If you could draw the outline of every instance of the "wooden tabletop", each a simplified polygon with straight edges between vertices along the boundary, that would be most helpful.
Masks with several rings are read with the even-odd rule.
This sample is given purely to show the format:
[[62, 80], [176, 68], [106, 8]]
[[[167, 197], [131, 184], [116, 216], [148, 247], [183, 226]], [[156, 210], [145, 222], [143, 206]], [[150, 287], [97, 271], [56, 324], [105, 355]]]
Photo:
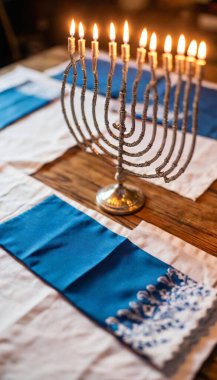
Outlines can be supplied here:
[[[137, 179], [133, 179], [134, 183], [139, 185], [146, 195], [147, 198], [145, 207], [137, 213], [133, 215], [121, 217], [111, 217], [116, 221], [131, 229], [138, 225], [143, 220], [149, 222], [213, 255], [217, 255], [217, 181], [195, 202], [180, 196], [172, 192], [150, 183], [145, 182]], [[71, 149], [60, 158], [46, 165], [33, 175], [34, 177], [71, 198], [93, 209], [97, 209], [95, 202], [95, 196], [98, 189], [114, 182], [114, 170], [109, 166], [102, 162], [96, 157], [86, 154], [76, 147]], [[42, 71], [67, 59], [66, 49], [61, 47], [56, 47], [32, 57], [20, 63], [32, 68]], [[200, 380], [217, 380], [217, 346], [194, 379]], [[209, 75], [208, 79], [216, 81], [216, 71], [213, 72], [213, 78], [208, 66]], [[11, 67], [7, 67], [0, 72], [8, 71]]]

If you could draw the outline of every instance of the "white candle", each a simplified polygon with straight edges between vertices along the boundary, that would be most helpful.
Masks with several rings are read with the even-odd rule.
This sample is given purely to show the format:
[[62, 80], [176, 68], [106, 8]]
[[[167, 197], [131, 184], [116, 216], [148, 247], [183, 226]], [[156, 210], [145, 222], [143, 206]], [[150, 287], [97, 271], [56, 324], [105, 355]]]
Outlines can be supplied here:
[[206, 63], [206, 44], [203, 40], [199, 45], [197, 58], [198, 58], [196, 62], [196, 77], [199, 78], [204, 74], [204, 70]]
[[99, 50], [98, 33], [98, 29], [96, 24], [94, 24], [93, 31], [93, 41], [91, 43], [92, 50], [92, 54], [93, 58], [97, 59], [98, 58]]
[[183, 34], [181, 34], [179, 38], [177, 49], [177, 53], [175, 57], [176, 66], [175, 69], [177, 74], [181, 74], [184, 73], [185, 65], [185, 55], [186, 43], [185, 38]]
[[147, 29], [144, 28], [141, 34], [140, 40], [139, 43], [139, 47], [137, 49], [137, 62], [139, 66], [145, 62], [146, 54], [146, 50], [145, 48], [147, 44]]
[[80, 57], [84, 57], [85, 53], [85, 44], [84, 33], [84, 29], [82, 24], [80, 21], [79, 26], [79, 32], [78, 49]]
[[121, 53], [122, 59], [124, 62], [128, 62], [130, 58], [130, 53], [129, 36], [129, 26], [127, 21], [125, 21], [124, 25], [123, 42], [124, 42], [121, 46]]
[[173, 66], [171, 50], [172, 50], [172, 39], [170, 35], [167, 35], [165, 41], [164, 47], [163, 60], [163, 67], [165, 70], [172, 71], [172, 66]]
[[187, 52], [186, 63], [186, 74], [189, 75], [193, 75], [194, 73], [195, 64], [196, 60], [195, 57], [197, 53], [197, 43], [194, 39], [190, 44]]
[[110, 24], [110, 34], [109, 51], [109, 55], [112, 59], [116, 59], [117, 55], [117, 43], [115, 41], [116, 37], [116, 33], [114, 24], [112, 21]]
[[75, 22], [73, 18], [71, 23], [70, 30], [70, 37], [68, 37], [68, 51], [70, 55], [73, 55], [75, 52], [75, 36], [74, 38], [75, 30]]
[[154, 69], [156, 69], [157, 65], [157, 51], [156, 53], [157, 45], [157, 38], [156, 33], [152, 33], [151, 37], [150, 42], [149, 48], [150, 50], [148, 54], [150, 66]]

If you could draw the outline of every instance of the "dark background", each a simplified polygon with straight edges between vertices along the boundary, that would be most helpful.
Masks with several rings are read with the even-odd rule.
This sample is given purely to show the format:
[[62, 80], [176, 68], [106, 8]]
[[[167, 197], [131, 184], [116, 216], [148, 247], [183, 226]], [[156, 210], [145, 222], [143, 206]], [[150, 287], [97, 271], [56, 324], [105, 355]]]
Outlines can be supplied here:
[[135, 55], [141, 30], [145, 25], [150, 32], [156, 31], [158, 35], [158, 49], [162, 49], [165, 36], [169, 32], [173, 37], [175, 47], [179, 34], [183, 31], [189, 41], [194, 37], [199, 41], [204, 38], [207, 43], [209, 62], [215, 64], [217, 60], [216, 44], [217, 40], [217, 2], [205, 0], [198, 1], [192, 0], [100, 0], [93, 1], [80, 0], [0, 0], [0, 67], [20, 59], [36, 53], [53, 46], [66, 44], [70, 23], [72, 16], [77, 22], [82, 20], [85, 26], [87, 40], [90, 41], [93, 22], [97, 22], [100, 29], [100, 47], [107, 50], [109, 22], [114, 21], [117, 27], [118, 39], [122, 36], [123, 20], [127, 18], [130, 25], [130, 37], [132, 44], [132, 54]]

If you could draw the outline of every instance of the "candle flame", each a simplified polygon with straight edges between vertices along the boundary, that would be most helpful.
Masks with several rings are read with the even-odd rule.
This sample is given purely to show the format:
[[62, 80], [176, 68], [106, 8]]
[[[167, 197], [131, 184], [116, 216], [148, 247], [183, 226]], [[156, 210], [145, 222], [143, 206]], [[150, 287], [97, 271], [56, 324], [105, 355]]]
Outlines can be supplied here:
[[98, 33], [98, 28], [96, 22], [93, 27], [93, 40], [97, 41], [99, 36]]
[[186, 45], [185, 36], [182, 34], [181, 34], [178, 41], [177, 52], [180, 55], [184, 55], [185, 53]]
[[84, 37], [84, 30], [82, 22], [79, 22], [79, 35], [80, 39], [83, 39]]
[[172, 40], [171, 35], [167, 35], [165, 41], [164, 48], [164, 52], [167, 53], [171, 53], [172, 47]]
[[192, 40], [190, 44], [187, 52], [188, 56], [190, 56], [195, 57], [197, 53], [197, 42], [194, 40]]
[[205, 60], [206, 58], [206, 53], [207, 47], [206, 49], [206, 44], [203, 40], [202, 42], [200, 42], [198, 50], [198, 59]]
[[150, 41], [149, 49], [152, 51], [156, 51], [157, 47], [157, 37], [155, 32], [153, 33], [152, 33]]
[[129, 28], [128, 21], [125, 21], [124, 26], [123, 38], [123, 42], [126, 44], [128, 44], [129, 40]]
[[114, 24], [112, 21], [110, 24], [110, 39], [111, 41], [115, 41], [116, 37], [116, 33]]
[[73, 37], [75, 33], [75, 23], [74, 19], [72, 19], [70, 27], [70, 35]]
[[148, 29], [144, 28], [141, 34], [140, 40], [139, 42], [139, 46], [144, 48], [145, 46], [146, 48], [147, 42], [147, 30]]

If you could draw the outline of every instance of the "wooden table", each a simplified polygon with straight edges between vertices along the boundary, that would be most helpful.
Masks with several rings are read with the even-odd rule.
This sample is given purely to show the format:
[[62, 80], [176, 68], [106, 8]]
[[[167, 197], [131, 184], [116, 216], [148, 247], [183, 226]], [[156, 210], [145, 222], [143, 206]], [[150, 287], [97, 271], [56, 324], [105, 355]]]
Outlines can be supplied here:
[[[217, 202], [217, 181], [195, 202], [180, 196], [172, 192], [155, 185], [139, 180], [133, 179], [143, 190], [147, 197], [145, 207], [135, 215], [120, 217], [112, 217], [112, 219], [131, 229], [138, 225], [143, 220], [149, 222], [213, 255], [217, 255], [217, 214], [216, 210]], [[97, 158], [86, 154], [76, 147], [71, 149], [60, 158], [46, 165], [33, 175], [34, 177], [53, 188], [61, 192], [67, 196], [91, 208], [96, 209], [95, 199], [96, 191], [101, 187], [113, 183], [114, 179], [114, 170], [103, 163]], [[32, 68], [42, 71], [67, 59], [66, 49], [61, 47], [56, 47], [32, 57], [20, 63]], [[197, 380], [217, 380], [217, 346], [196, 376]], [[209, 79], [215, 80], [216, 71], [213, 72], [213, 78], [208, 66]], [[2, 70], [2, 73], [9, 70], [13, 65]]]

